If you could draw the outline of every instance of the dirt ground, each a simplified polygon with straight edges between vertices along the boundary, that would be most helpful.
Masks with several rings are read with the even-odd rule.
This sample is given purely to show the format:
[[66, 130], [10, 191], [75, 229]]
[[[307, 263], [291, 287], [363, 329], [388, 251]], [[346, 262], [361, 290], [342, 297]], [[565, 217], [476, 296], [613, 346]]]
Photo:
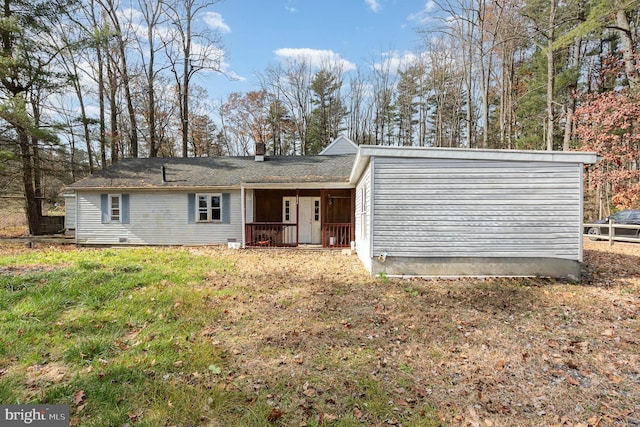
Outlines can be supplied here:
[[640, 244], [584, 242], [584, 270], [580, 284], [541, 278], [512, 279], [402, 280], [369, 277], [355, 256], [346, 256], [337, 251], [251, 250], [234, 251], [223, 248], [188, 248], [193, 254], [234, 259], [234, 269], [220, 273], [213, 272], [194, 288], [219, 315], [200, 332], [202, 338], [225, 350], [228, 375], [220, 379], [219, 386], [242, 392], [245, 396], [261, 399], [274, 408], [275, 419], [290, 420], [301, 426], [314, 414], [322, 421], [340, 420], [349, 415], [365, 425], [401, 425], [401, 421], [425, 415], [447, 426], [640, 426]]
[[[385, 384], [393, 413], [408, 415], [423, 403], [433, 407], [439, 420], [448, 424], [478, 426], [640, 426], [640, 321], [640, 245], [619, 243], [610, 248], [606, 243], [586, 241], [583, 279], [577, 284], [538, 278], [523, 279], [395, 280], [368, 277], [355, 257], [325, 253], [238, 251], [237, 276], [213, 275], [203, 285], [203, 289], [223, 291], [231, 285], [245, 291], [213, 299], [212, 304], [225, 306], [224, 318], [205, 332], [215, 344], [231, 345], [236, 374], [226, 381], [250, 394], [266, 389], [273, 390], [270, 403], [284, 413], [295, 412], [298, 420], [312, 411], [330, 414], [344, 414], [350, 401], [366, 398], [358, 385], [366, 381]], [[366, 407], [359, 406], [353, 411], [366, 419]], [[392, 415], [384, 425], [396, 425]]]

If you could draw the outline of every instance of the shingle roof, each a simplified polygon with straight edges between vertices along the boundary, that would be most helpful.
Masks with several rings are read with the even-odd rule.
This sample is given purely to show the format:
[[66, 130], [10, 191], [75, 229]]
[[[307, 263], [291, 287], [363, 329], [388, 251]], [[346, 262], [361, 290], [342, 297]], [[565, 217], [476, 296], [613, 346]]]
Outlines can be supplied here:
[[[253, 156], [239, 157], [162, 158], [136, 158], [124, 159], [110, 166], [72, 184], [67, 188], [74, 189], [141, 188], [175, 188], [214, 187], [238, 187], [243, 184], [343, 183], [347, 186], [355, 155], [327, 156], [281, 156], [267, 157], [261, 162], [256, 162]], [[162, 181], [162, 169], [164, 165], [166, 181]]]

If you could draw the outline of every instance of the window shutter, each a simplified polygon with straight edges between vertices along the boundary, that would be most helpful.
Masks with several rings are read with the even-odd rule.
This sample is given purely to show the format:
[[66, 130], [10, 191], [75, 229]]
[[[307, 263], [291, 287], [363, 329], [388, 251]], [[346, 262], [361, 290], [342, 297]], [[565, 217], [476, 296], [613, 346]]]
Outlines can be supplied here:
[[195, 214], [196, 208], [196, 197], [195, 193], [188, 193], [188, 223], [191, 224], [195, 223], [196, 213]]
[[225, 224], [230, 224], [231, 220], [230, 197], [230, 193], [222, 193], [222, 223]]
[[108, 223], [110, 218], [109, 215], [109, 209], [108, 194], [102, 194], [100, 195], [101, 215], [101, 221], [104, 225], [104, 223]]
[[122, 194], [121, 197], [122, 206], [121, 207], [121, 223], [126, 224], [130, 223], [129, 206], [129, 194]]

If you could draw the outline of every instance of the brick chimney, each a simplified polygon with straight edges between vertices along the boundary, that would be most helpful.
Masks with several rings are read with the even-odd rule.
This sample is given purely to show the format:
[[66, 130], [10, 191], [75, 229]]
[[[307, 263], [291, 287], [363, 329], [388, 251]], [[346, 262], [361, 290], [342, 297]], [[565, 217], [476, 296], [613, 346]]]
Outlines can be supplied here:
[[261, 142], [257, 142], [255, 146], [255, 161], [264, 161], [265, 157], [266, 149], [266, 144]]

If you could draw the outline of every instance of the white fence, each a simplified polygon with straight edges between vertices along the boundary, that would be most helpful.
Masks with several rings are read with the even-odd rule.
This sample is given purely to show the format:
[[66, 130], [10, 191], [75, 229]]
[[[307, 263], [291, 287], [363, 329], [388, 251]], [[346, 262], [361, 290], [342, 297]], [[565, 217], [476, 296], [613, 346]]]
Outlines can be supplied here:
[[[614, 241], [627, 242], [633, 242], [640, 243], [640, 225], [622, 224], [615, 224], [611, 219], [609, 223], [599, 224], [587, 223], [583, 224], [583, 230], [585, 230], [584, 237], [594, 240], [608, 240], [610, 245], [614, 245]], [[607, 233], [600, 232], [600, 234], [593, 234], [589, 231], [594, 228], [600, 230], [605, 229]], [[629, 232], [628, 235], [620, 235], [620, 231], [616, 232], [615, 230], [634, 230]]]

